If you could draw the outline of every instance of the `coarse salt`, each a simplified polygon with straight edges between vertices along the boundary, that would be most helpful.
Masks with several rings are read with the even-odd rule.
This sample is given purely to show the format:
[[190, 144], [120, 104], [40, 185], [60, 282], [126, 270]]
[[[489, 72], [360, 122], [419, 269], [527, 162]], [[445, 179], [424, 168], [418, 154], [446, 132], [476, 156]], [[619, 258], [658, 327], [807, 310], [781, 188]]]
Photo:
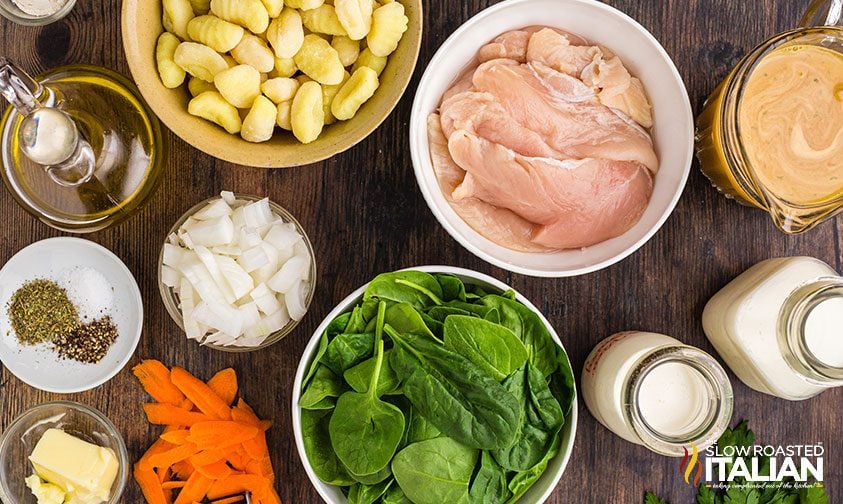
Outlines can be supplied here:
[[28, 15], [39, 17], [45, 17], [53, 14], [60, 10], [69, 0], [12, 0], [15, 5]]
[[88, 267], [78, 267], [64, 272], [61, 279], [60, 284], [66, 291], [69, 298], [76, 307], [81, 321], [87, 323], [111, 314], [114, 301], [114, 293], [113, 288], [106, 278], [96, 269]]

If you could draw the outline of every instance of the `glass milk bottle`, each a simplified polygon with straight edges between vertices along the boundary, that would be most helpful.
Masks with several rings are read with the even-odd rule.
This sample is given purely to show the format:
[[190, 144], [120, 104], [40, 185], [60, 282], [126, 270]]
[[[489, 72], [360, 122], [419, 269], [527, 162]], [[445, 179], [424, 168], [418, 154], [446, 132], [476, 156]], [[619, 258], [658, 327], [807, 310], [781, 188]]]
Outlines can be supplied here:
[[744, 272], [711, 298], [703, 312], [703, 327], [708, 338], [736, 375], [750, 387], [761, 392], [789, 400], [800, 400], [812, 397], [829, 388], [843, 385], [843, 278], [829, 265], [811, 257], [792, 257], [763, 261]]
[[582, 377], [582, 391], [586, 406], [601, 424], [625, 440], [644, 446], [657, 453], [669, 456], [684, 456], [692, 443], [701, 450], [715, 443], [731, 421], [733, 402], [732, 388], [724, 369], [709, 354], [662, 334], [635, 331], [616, 334], [604, 340], [595, 347], [586, 360]]

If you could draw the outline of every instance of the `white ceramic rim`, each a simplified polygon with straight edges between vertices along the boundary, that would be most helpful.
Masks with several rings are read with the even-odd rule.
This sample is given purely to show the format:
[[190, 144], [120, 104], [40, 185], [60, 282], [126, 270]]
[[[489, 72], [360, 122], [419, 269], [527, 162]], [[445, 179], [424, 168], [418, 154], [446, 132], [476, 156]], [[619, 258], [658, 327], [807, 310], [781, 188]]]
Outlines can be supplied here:
[[[304, 448], [301, 427], [301, 412], [298, 404], [301, 396], [301, 385], [310, 364], [310, 358], [317, 348], [322, 334], [327, 327], [336, 317], [350, 309], [363, 294], [370, 282], [367, 282], [342, 300], [324, 319], [316, 329], [303, 352], [294, 380], [292, 399], [292, 422], [297, 451], [310, 481], [324, 501], [330, 504], [343, 504], [343, 502], [333, 500], [332, 496], [323, 491], [323, 487], [330, 486], [320, 480], [311, 467]], [[516, 299], [536, 313], [549, 331], [553, 340], [567, 353], [566, 349], [553, 327], [541, 312], [532, 303], [516, 290], [501, 281], [483, 273], [459, 267], [429, 265], [402, 269], [402, 271], [411, 270], [433, 273], [445, 273], [477, 280], [493, 286], [503, 291], [511, 289], [515, 292]], [[562, 457], [560, 468], [553, 476], [551, 483], [536, 502], [543, 503], [556, 488], [569, 462], [575, 445], [578, 417], [577, 385], [575, 379], [574, 384], [575, 394], [566, 426], [571, 427], [568, 442], [554, 458]]]
[[[472, 243], [444, 218], [435, 204], [433, 191], [440, 191], [438, 185], [426, 185], [423, 172], [431, 168], [430, 154], [426, 147], [422, 148], [415, 139], [421, 134], [427, 134], [427, 118], [422, 108], [422, 100], [417, 92], [411, 112], [410, 127], [410, 144], [411, 156], [418, 185], [428, 206], [438, 221], [453, 238], [472, 253], [487, 262], [512, 272], [536, 277], [557, 278], [583, 275], [603, 269], [624, 259], [638, 250], [658, 232], [672, 213], [683, 193], [689, 177], [693, 160], [694, 138], [694, 117], [689, 99], [684, 101], [682, 112], [687, 118], [690, 142], [687, 147], [687, 164], [681, 177], [679, 187], [656, 224], [637, 241], [615, 256], [592, 265], [579, 268], [558, 270], [539, 270], [513, 264], [497, 258]], [[463, 24], [447, 38], [431, 59], [421, 79], [417, 89], [424, 89], [436, 76], [436, 69], [443, 58], [467, 31], [499, 12], [515, 5], [530, 3], [534, 0], [505, 0], [481, 11]], [[667, 63], [676, 85], [688, 96], [685, 84], [670, 56], [654, 36], [638, 22], [620, 10], [595, 0], [564, 0], [569, 3], [587, 4], [612, 16], [618, 17], [636, 29], [648, 40]], [[472, 230], [479, 239], [492, 243], [477, 232]]]
[[[144, 309], [140, 291], [136, 280], [134, 276], [122, 260], [107, 248], [92, 241], [75, 237], [57, 237], [41, 240], [33, 243], [20, 250], [9, 259], [6, 264], [19, 255], [33, 248], [48, 246], [55, 246], [65, 242], [76, 242], [94, 249], [98, 249], [115, 262], [120, 270], [129, 278], [134, 300], [134, 305], [138, 312], [138, 319], [139, 323], [135, 332], [132, 336], [131, 350], [122, 358], [110, 373], [86, 386], [74, 388], [58, 389], [38, 385], [27, 379], [16, 374], [7, 367], [5, 368], [28, 386], [47, 392], [61, 394], [68, 394], [84, 392], [95, 388], [105, 383], [118, 374], [126, 365], [135, 353], [142, 334]], [[5, 264], [0, 271], [6, 268]]]

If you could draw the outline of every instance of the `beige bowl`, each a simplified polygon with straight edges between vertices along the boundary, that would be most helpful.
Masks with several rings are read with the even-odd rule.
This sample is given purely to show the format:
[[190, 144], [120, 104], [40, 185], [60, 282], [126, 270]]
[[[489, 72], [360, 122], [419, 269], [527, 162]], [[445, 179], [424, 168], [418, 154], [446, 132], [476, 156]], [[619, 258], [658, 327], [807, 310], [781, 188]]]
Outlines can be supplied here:
[[398, 103], [412, 76], [419, 53], [422, 34], [422, 0], [401, 0], [409, 20], [409, 26], [396, 51], [390, 56], [388, 64], [380, 78], [380, 86], [373, 97], [361, 108], [355, 118], [327, 126], [318, 140], [306, 145], [299, 143], [291, 133], [278, 130], [270, 141], [260, 144], [246, 142], [240, 136], [228, 134], [222, 128], [187, 113], [189, 94], [185, 87], [173, 90], [165, 88], [159, 79], [155, 58], [157, 40], [163, 30], [161, 0], [124, 0], [122, 10], [123, 45], [132, 75], [141, 93], [157, 116], [178, 136], [196, 148], [217, 158], [237, 164], [266, 168], [300, 166], [323, 160], [348, 149], [360, 142], [379, 126]]

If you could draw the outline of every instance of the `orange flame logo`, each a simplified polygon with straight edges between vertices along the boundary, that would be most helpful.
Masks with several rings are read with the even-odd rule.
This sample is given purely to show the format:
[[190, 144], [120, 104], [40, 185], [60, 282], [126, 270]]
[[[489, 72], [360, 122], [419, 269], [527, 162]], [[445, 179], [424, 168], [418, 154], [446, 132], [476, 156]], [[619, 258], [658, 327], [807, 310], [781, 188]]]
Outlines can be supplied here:
[[[692, 450], [689, 455], [687, 448], [683, 448], [684, 451], [684, 455], [680, 463], [680, 473], [684, 475], [684, 480], [686, 484], [698, 485], [702, 475], [702, 465], [699, 459], [699, 452], [697, 446], [693, 443], [691, 443]], [[691, 483], [691, 476], [693, 473], [693, 483]]]

